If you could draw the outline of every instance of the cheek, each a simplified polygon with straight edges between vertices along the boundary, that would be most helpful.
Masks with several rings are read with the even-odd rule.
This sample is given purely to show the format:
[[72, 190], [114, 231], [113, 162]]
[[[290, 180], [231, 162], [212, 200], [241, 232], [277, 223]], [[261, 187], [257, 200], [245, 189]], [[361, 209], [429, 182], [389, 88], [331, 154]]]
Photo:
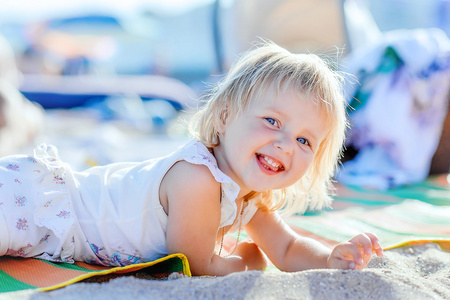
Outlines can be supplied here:
[[298, 179], [302, 177], [307, 171], [309, 167], [310, 167], [314, 157], [312, 153], [301, 153], [298, 157], [295, 163], [295, 175]]
[[260, 126], [256, 126], [253, 124], [244, 124], [238, 127], [236, 126], [233, 127], [233, 138], [235, 141], [234, 147], [243, 148], [254, 147], [258, 145], [263, 141], [268, 139], [270, 135], [268, 133], [265, 129]]

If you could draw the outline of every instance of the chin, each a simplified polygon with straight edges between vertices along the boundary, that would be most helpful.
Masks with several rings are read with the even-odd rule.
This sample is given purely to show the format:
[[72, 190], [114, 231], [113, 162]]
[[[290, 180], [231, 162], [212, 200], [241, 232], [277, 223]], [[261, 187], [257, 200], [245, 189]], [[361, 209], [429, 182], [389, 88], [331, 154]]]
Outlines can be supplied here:
[[250, 184], [246, 186], [251, 190], [255, 192], [266, 192], [271, 190], [284, 188], [284, 186], [280, 187], [275, 186], [271, 185], [261, 185], [260, 183], [258, 184]]

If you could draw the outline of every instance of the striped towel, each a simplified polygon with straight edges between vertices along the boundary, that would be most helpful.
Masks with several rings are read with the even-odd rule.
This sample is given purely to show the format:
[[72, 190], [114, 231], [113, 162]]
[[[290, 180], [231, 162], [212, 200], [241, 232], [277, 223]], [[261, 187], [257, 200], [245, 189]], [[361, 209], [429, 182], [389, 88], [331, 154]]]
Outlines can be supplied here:
[[0, 293], [29, 289], [37, 289], [44, 291], [55, 289], [77, 282], [84, 280], [93, 279], [97, 282], [106, 281], [117, 276], [130, 275], [134, 275], [138, 272], [145, 274], [154, 278], [162, 278], [167, 277], [174, 272], [189, 276], [191, 276], [189, 265], [185, 256], [181, 254], [174, 254], [152, 262], [143, 263], [121, 267], [108, 267], [77, 262], [75, 264], [61, 263], [55, 263], [43, 260], [30, 258], [11, 257], [5, 256], [0, 258]]

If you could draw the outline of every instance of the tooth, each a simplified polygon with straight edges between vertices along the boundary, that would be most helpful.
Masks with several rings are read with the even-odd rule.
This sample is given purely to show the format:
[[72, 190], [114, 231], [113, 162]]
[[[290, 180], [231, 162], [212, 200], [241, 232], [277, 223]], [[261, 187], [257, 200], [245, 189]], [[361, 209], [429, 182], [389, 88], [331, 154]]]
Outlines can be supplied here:
[[280, 168], [280, 165], [277, 163], [273, 161], [271, 161], [273, 160], [265, 156], [263, 156], [263, 158], [267, 163], [275, 168]]

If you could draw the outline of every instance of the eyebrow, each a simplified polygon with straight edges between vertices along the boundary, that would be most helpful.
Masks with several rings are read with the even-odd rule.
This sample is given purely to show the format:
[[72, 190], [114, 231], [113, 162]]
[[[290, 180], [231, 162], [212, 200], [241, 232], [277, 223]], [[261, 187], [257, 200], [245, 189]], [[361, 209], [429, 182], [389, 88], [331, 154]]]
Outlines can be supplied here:
[[266, 110], [268, 110], [282, 116], [286, 116], [286, 114], [282, 112], [275, 106], [269, 106], [271, 107], [267, 107]]

